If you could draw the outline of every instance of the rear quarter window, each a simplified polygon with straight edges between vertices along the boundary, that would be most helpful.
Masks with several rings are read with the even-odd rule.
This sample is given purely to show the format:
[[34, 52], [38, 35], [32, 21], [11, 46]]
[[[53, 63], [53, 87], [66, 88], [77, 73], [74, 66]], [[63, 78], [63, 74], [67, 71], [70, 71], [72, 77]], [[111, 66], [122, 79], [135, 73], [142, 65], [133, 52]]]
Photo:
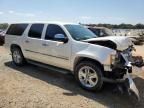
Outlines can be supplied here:
[[28, 25], [29, 24], [11, 24], [10, 27], [9, 27], [7, 32], [6, 33], [6, 34], [11, 35], [21, 36], [24, 32]]

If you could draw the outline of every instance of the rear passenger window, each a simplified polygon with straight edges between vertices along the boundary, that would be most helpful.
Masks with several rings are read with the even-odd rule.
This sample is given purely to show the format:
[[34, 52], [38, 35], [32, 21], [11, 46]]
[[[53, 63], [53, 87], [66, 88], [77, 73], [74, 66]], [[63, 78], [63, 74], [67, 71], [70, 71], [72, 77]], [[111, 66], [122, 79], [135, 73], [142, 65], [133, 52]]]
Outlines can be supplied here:
[[49, 24], [46, 31], [45, 39], [48, 40], [55, 40], [54, 36], [57, 34], [62, 34], [66, 36], [65, 32], [63, 30], [60, 26], [52, 24]]
[[21, 36], [25, 30], [27, 28], [28, 24], [11, 24], [6, 34], [10, 35], [14, 35]]
[[34, 38], [41, 38], [42, 33], [44, 26], [44, 24], [32, 24], [32, 25], [29, 31], [28, 36]]

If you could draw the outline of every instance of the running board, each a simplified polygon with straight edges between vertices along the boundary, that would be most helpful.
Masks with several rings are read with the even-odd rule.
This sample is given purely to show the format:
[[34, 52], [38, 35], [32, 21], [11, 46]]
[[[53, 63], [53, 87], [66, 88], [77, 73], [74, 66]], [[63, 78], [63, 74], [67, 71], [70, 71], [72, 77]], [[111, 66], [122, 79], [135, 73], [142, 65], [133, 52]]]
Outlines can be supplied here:
[[27, 60], [28, 63], [35, 65], [39, 67], [45, 68], [46, 69], [51, 70], [55, 72], [58, 72], [63, 74], [67, 74], [72, 73], [71, 71], [63, 69], [53, 66], [42, 63], [31, 60]]

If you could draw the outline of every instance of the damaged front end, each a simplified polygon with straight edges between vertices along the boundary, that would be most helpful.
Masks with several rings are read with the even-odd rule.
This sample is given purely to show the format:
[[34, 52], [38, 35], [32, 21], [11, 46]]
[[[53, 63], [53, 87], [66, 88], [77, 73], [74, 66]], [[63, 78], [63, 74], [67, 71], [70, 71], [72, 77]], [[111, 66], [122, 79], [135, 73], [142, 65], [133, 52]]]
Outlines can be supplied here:
[[132, 68], [133, 66], [137, 66], [138, 67], [143, 66], [143, 60], [139, 60], [142, 61], [138, 63], [133, 57], [132, 55], [132, 51], [135, 50], [133, 46], [130, 46], [130, 47], [123, 51], [117, 51], [117, 54], [113, 57], [112, 58], [113, 61], [112, 62], [111, 69], [112, 67], [112, 72], [111, 72], [107, 75], [105, 76], [109, 79], [113, 79], [110, 81], [113, 82], [120, 83], [122, 85], [123, 83], [123, 87], [121, 88], [125, 88], [126, 92], [127, 90], [129, 94], [135, 94], [135, 95], [139, 101], [140, 97], [139, 96], [139, 92], [131, 76], [130, 75], [132, 72]]
[[[142, 57], [133, 57], [132, 55], [132, 51], [136, 50], [135, 49], [132, 42], [129, 38], [120, 36], [109, 36], [111, 37], [106, 37], [94, 38], [86, 40], [83, 41], [92, 44], [102, 46], [106, 48], [109, 48], [116, 51], [116, 54], [114, 54], [110, 55], [110, 68], [109, 72], [104, 72], [104, 76], [103, 81], [112, 83], [116, 83], [119, 87], [122, 86], [120, 90], [122, 90], [124, 92], [125, 89], [128, 93], [129, 94], [135, 94], [135, 95], [139, 101], [140, 97], [139, 99], [139, 92], [130, 74], [131, 74], [134, 66], [139, 67], [140, 67], [144, 66], [144, 63]], [[138, 58], [140, 59], [137, 59]]]

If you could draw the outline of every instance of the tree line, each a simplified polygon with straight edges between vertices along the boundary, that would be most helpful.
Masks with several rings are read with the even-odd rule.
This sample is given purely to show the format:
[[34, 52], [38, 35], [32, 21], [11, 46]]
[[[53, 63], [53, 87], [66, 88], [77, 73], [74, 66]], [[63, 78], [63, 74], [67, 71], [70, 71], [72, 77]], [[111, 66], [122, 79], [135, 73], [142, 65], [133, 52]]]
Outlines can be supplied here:
[[144, 29], [144, 24], [139, 24], [141, 23], [134, 25], [130, 24], [126, 24], [122, 23], [122, 24], [117, 25], [119, 24], [85, 24], [88, 26], [94, 27], [95, 26], [100, 27], [104, 27], [112, 29]]
[[0, 24], [0, 29], [4, 30], [8, 27], [8, 23], [2, 23], [4, 24]]

